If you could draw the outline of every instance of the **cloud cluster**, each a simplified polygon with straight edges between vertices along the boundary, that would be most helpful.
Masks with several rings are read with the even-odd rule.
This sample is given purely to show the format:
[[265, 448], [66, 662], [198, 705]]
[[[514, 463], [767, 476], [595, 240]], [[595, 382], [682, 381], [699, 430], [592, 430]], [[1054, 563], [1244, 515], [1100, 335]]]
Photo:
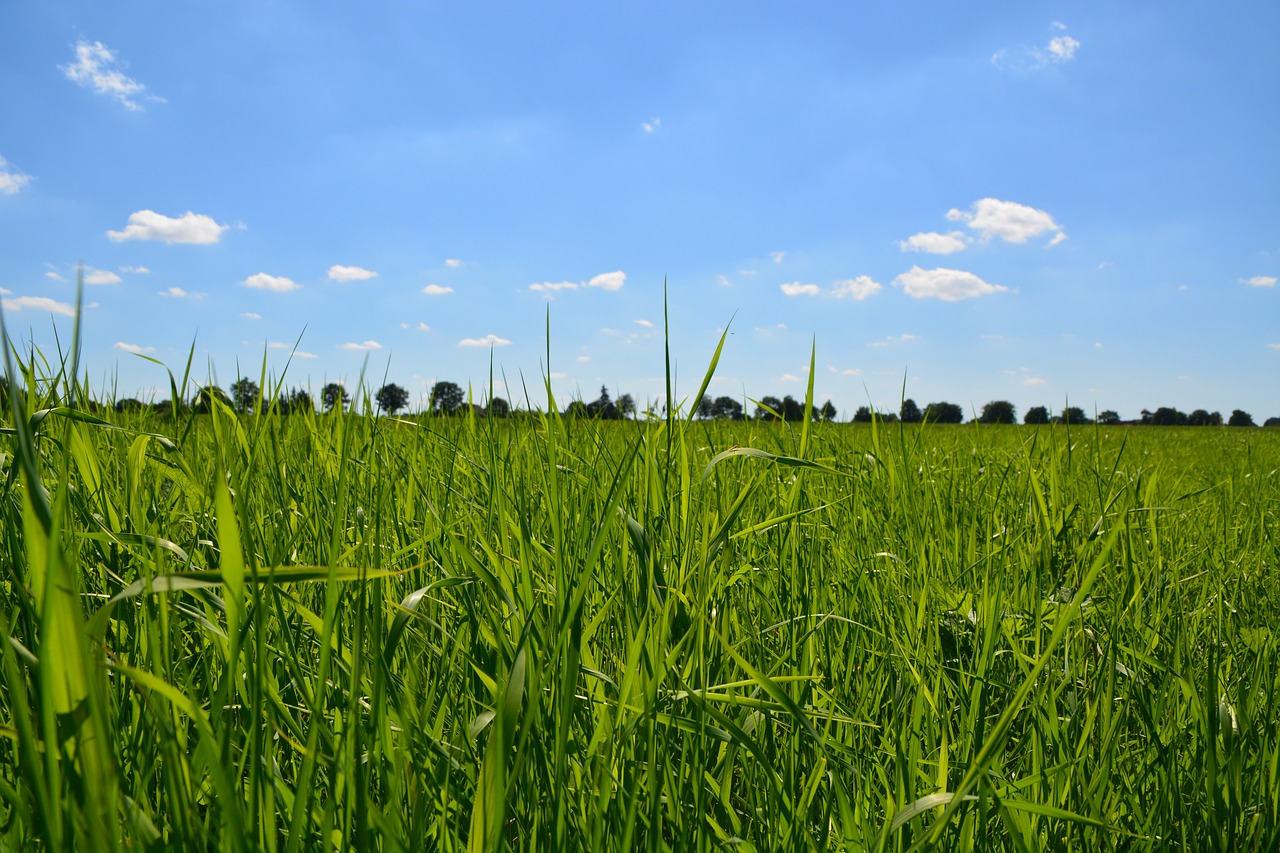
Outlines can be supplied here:
[[31, 181], [31, 177], [14, 168], [4, 157], [0, 155], [0, 194], [13, 195], [17, 193]]
[[341, 349], [349, 351], [370, 351], [382, 349], [384, 346], [375, 340], [367, 340], [363, 342], [349, 342], [342, 344]]
[[220, 224], [209, 216], [188, 211], [180, 217], [172, 218], [148, 209], [135, 212], [129, 216], [128, 224], [122, 231], [106, 231], [107, 235], [112, 241], [143, 240], [159, 241], [169, 244], [212, 244], [218, 242], [222, 233], [230, 228]]
[[946, 234], [931, 232], [918, 233], [899, 243], [901, 250], [905, 252], [921, 252], [933, 254], [950, 254], [962, 251], [967, 247], [968, 239], [962, 232], [953, 231]]
[[112, 348], [133, 354], [150, 354], [156, 352], [155, 347], [145, 346], [117, 341]]
[[443, 286], [433, 283], [425, 286], [422, 290], [423, 293], [430, 296], [437, 296], [455, 292], [452, 287]]
[[1274, 276], [1260, 276], [1254, 276], [1248, 279], [1241, 279], [1242, 283], [1246, 284], [1252, 287], [1259, 288], [1268, 288], [1276, 286], [1278, 279]]
[[248, 288], [280, 293], [289, 292], [301, 288], [301, 285], [286, 277], [280, 276], [274, 276], [262, 272], [249, 276], [239, 284]]
[[1066, 239], [1066, 235], [1050, 214], [1045, 211], [1017, 203], [988, 197], [979, 200], [973, 204], [970, 211], [950, 210], [947, 214], [947, 220], [963, 223], [979, 234], [980, 239], [985, 242], [997, 238], [1009, 243], [1024, 244], [1031, 238], [1050, 232], [1056, 234], [1047, 245], [1055, 245]]
[[75, 315], [74, 306], [47, 297], [25, 296], [2, 299], [2, 306], [5, 311], [12, 312], [17, 312], [28, 309], [42, 311], [47, 311], [53, 314], [71, 317]]
[[597, 275], [583, 283], [570, 281], [534, 283], [529, 286], [530, 291], [547, 294], [547, 298], [551, 298], [554, 293], [561, 291], [574, 291], [583, 288], [594, 288], [609, 291], [618, 291], [624, 286], [627, 276], [622, 270]]
[[90, 267], [85, 267], [83, 271], [83, 282], [87, 285], [112, 285], [121, 283], [122, 280], [120, 276], [110, 271], [100, 270]]
[[[863, 275], [855, 278], [839, 280], [833, 284], [826, 294], [835, 298], [861, 301], [882, 291], [882, 285], [868, 276]], [[820, 296], [823, 292], [821, 287], [813, 283], [792, 282], [779, 285], [783, 294], [791, 297], [802, 296]]]
[[509, 340], [491, 333], [481, 338], [465, 338], [459, 341], [457, 347], [497, 347], [509, 345], [513, 342]]
[[82, 39], [75, 45], [75, 62], [59, 67], [68, 79], [84, 87], [91, 88], [97, 93], [114, 99], [127, 109], [134, 111], [142, 111], [139, 99], [163, 103], [164, 99], [147, 93], [147, 86], [123, 73], [115, 53], [99, 41], [90, 42]]
[[949, 302], [965, 300], [1008, 290], [1005, 286], [989, 284], [971, 272], [944, 268], [926, 270], [914, 265], [911, 270], [901, 274], [892, 282], [893, 286], [902, 288], [907, 295], [915, 299], [934, 298]]
[[[172, 286], [166, 290], [157, 292], [159, 296], [167, 298], [182, 299], [188, 299], [196, 301], [202, 300], [206, 294], [202, 292], [189, 292], [180, 287]], [[255, 314], [254, 319], [258, 319]]]
[[333, 265], [328, 269], [327, 276], [329, 280], [340, 282], [361, 281], [377, 277], [378, 273], [358, 266]]
[[991, 61], [996, 67], [1020, 73], [1034, 72], [1055, 64], [1065, 63], [1073, 60], [1082, 44], [1077, 39], [1065, 33], [1066, 25], [1055, 21], [1051, 27], [1057, 33], [1044, 46], [1026, 46], [1012, 50], [1002, 49], [993, 54]]

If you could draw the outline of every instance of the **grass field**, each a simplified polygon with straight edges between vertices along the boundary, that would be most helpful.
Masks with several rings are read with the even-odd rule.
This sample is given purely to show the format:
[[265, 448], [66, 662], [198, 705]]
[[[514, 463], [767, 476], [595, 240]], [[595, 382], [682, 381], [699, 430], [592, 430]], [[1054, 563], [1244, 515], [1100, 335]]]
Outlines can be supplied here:
[[31, 364], [0, 441], [3, 630], [0, 749], [0, 846], [5, 849], [546, 850], [1280, 850], [1280, 587], [1277, 583], [1280, 432], [1257, 429], [794, 425], [667, 420], [607, 423], [559, 418], [398, 420], [345, 415], [239, 416], [217, 404], [209, 415], [95, 417], [50, 405], [53, 388]]

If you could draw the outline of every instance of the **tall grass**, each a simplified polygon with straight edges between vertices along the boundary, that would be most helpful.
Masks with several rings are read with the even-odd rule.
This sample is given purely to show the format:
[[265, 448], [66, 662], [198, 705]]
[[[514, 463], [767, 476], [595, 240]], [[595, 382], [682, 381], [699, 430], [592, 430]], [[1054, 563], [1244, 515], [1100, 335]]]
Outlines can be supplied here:
[[216, 402], [210, 414], [92, 416], [64, 402], [87, 398], [73, 368], [9, 349], [13, 387], [0, 447], [2, 581], [0, 844], [13, 849], [311, 849], [872, 850], [1280, 849], [1277, 549], [1280, 437], [1260, 430], [803, 425], [703, 422], [677, 415], [640, 422], [362, 417], [344, 413], [240, 416]]

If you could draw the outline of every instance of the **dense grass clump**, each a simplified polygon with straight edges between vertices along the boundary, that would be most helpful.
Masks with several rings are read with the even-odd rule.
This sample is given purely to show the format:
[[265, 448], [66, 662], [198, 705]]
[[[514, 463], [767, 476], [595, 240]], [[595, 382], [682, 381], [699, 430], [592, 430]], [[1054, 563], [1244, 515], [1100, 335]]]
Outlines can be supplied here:
[[0, 591], [5, 636], [0, 664], [0, 844], [7, 849], [337, 849], [846, 850], [1274, 850], [1280, 847], [1280, 656], [1276, 631], [1280, 437], [1275, 432], [1139, 428], [726, 423], [666, 418], [638, 421], [365, 418], [343, 413], [239, 416], [216, 400], [207, 414], [87, 416], [71, 394], [20, 362], [0, 444]]

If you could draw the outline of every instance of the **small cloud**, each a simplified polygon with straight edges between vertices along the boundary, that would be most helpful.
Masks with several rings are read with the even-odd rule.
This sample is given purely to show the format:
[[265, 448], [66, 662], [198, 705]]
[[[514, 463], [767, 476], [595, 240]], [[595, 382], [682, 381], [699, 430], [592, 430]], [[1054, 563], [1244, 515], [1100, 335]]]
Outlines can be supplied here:
[[133, 111], [141, 111], [144, 107], [136, 100], [140, 98], [156, 102], [165, 102], [162, 98], [147, 94], [146, 86], [123, 73], [114, 52], [98, 41], [92, 43], [82, 39], [75, 46], [75, 63], [60, 67], [68, 79], [84, 87], [91, 88], [97, 93], [113, 98], [126, 108]]
[[931, 232], [918, 233], [899, 243], [902, 252], [920, 252], [945, 255], [963, 251], [967, 246], [967, 239], [963, 233], [958, 231], [953, 231], [946, 234]]
[[809, 296], [817, 296], [821, 291], [820, 287], [815, 284], [809, 284], [798, 282], [780, 284], [780, 289], [785, 295], [793, 297], [802, 295]]
[[431, 328], [424, 322], [419, 322], [416, 327], [416, 330], [426, 332], [431, 331]]
[[778, 380], [779, 382], [788, 383], [797, 383], [801, 381], [801, 377], [791, 374], [783, 374]]
[[1270, 343], [1266, 345], [1272, 349], [1280, 350], [1280, 343]]
[[549, 374], [549, 378], [554, 379], [564, 379], [568, 377], [568, 373], [558, 372], [552, 372]]
[[1178, 292], [1185, 292], [1190, 289], [1188, 285], [1182, 284], [1177, 287]]
[[1081, 44], [1077, 39], [1065, 34], [1066, 25], [1056, 21], [1051, 24], [1051, 29], [1060, 34], [1054, 36], [1043, 46], [1026, 46], [1012, 50], [1004, 49], [997, 51], [991, 58], [992, 63], [1002, 69], [1006, 69], [1019, 73], [1026, 73], [1040, 70], [1052, 64], [1064, 63], [1073, 60]]
[[603, 327], [598, 331], [602, 334], [611, 336], [615, 336], [619, 334], [619, 330], [614, 328], [607, 327]]
[[86, 285], [111, 285], [121, 283], [122, 279], [115, 273], [85, 266], [84, 271], [83, 280]]
[[1100, 342], [1095, 342], [1093, 346], [1095, 347], [1093, 348], [1100, 350], [1104, 348], [1104, 345]]
[[[159, 291], [158, 295], [162, 297], [178, 299], [190, 299], [196, 301], [202, 300], [205, 295], [203, 292], [189, 292], [179, 287], [174, 286], [163, 291]], [[258, 319], [257, 315], [253, 315], [253, 319]]]
[[591, 361], [591, 358], [588, 356], [582, 355], [584, 356], [578, 356], [575, 360], [580, 363], [587, 363]]
[[286, 342], [273, 342], [267, 342], [268, 349], [289, 350], [292, 357], [308, 359], [319, 357], [316, 354], [304, 351], [294, 349], [295, 344]]
[[491, 333], [482, 338], [464, 338], [458, 342], [458, 347], [496, 347], [510, 345], [511, 341]]
[[785, 256], [785, 252], [781, 251], [775, 251], [770, 253], [771, 258], [775, 264], [781, 264]]
[[351, 342], [345, 343], [340, 347], [344, 350], [353, 351], [369, 351], [382, 349], [384, 346], [375, 340], [367, 340], [361, 343]]
[[31, 176], [27, 175], [14, 167], [2, 156], [0, 156], [0, 194], [7, 195], [15, 195], [25, 187], [32, 180]]
[[1276, 286], [1278, 279], [1274, 276], [1260, 276], [1252, 277], [1248, 279], [1242, 279], [1241, 282], [1255, 288], [1268, 288]]
[[638, 319], [633, 321], [635, 324], [647, 328], [654, 328], [654, 323], [645, 319]]
[[913, 334], [906, 333], [896, 336], [890, 335], [881, 340], [869, 343], [868, 347], [879, 348], [888, 346], [895, 343], [903, 343], [918, 340], [918, 336]]
[[300, 288], [302, 286], [287, 277], [274, 276], [262, 272], [250, 276], [239, 284], [249, 288], [281, 293], [289, 292]]
[[455, 269], [461, 267], [463, 263], [462, 259], [453, 258], [449, 258], [444, 261], [444, 265], [448, 268]]
[[19, 297], [3, 299], [2, 306], [5, 311], [14, 312], [25, 310], [47, 311], [52, 314], [73, 317], [75, 313], [74, 307], [67, 303], [59, 302], [47, 297], [19, 296]]
[[552, 293], [564, 290], [575, 290], [579, 287], [578, 283], [570, 281], [564, 281], [560, 282], [546, 282], [531, 284], [528, 289], [537, 292], [548, 293]]
[[261, 320], [261, 315], [254, 312], [245, 312], [238, 315], [243, 318], [254, 321]]
[[1066, 238], [1061, 228], [1048, 212], [1017, 203], [987, 197], [974, 202], [971, 211], [950, 210], [946, 215], [948, 220], [963, 222], [971, 229], [979, 233], [981, 241], [985, 242], [995, 237], [1011, 243], [1024, 244], [1028, 239], [1050, 232], [1057, 232], [1049, 245], [1056, 245]]
[[1050, 55], [1053, 61], [1058, 62], [1068, 61], [1073, 58], [1077, 50], [1080, 46], [1080, 42], [1072, 37], [1064, 35], [1052, 38], [1047, 47]]
[[45, 277], [56, 282], [65, 282], [66, 280], [64, 277], [55, 271], [50, 270], [44, 273]]
[[902, 288], [907, 295], [915, 299], [934, 298], [950, 302], [965, 300], [999, 292], [1005, 292], [1009, 289], [1000, 285], [989, 284], [971, 272], [942, 268], [925, 270], [913, 265], [911, 270], [900, 275], [892, 282], [893, 286]]
[[122, 273], [129, 274], [150, 274], [151, 270], [144, 266], [132, 266], [126, 265], [119, 268]]
[[292, 357], [307, 359], [313, 359], [318, 357], [317, 354], [312, 353], [300, 350], [296, 350], [292, 352]]
[[448, 294], [454, 292], [454, 288], [435, 284], [427, 284], [422, 290], [423, 293], [429, 296], [436, 296]]
[[148, 347], [122, 342], [116, 342], [112, 348], [135, 354], [147, 354], [156, 352], [155, 347]]
[[1022, 379], [1022, 384], [1029, 386], [1038, 386], [1046, 384], [1046, 380], [1044, 378], [1036, 376], [1027, 376]]
[[718, 275], [716, 280], [718, 285], [725, 287], [731, 287], [731, 281], [727, 276], [723, 275]]
[[882, 285], [865, 275], [850, 279], [835, 281], [831, 293], [835, 298], [850, 298], [856, 301], [861, 301], [878, 293], [882, 290]]
[[597, 288], [609, 291], [616, 291], [622, 288], [626, 280], [626, 274], [620, 270], [612, 272], [601, 274], [594, 277], [587, 282], [587, 287]]
[[849, 368], [840, 371], [840, 375], [845, 376], [857, 376], [862, 375], [863, 371], [861, 369], [853, 368]]
[[172, 218], [148, 209], [135, 212], [129, 216], [128, 225], [121, 231], [106, 231], [107, 235], [112, 241], [141, 240], [159, 241], [169, 244], [213, 244], [219, 241], [222, 233], [231, 227], [219, 224], [211, 217], [189, 211], [181, 216]]
[[650, 134], [655, 133], [661, 126], [661, 119], [656, 117], [649, 121], [641, 123], [641, 127], [644, 132]]
[[334, 265], [328, 269], [327, 276], [331, 281], [345, 282], [367, 280], [377, 277], [378, 273], [373, 271], [356, 266]]

